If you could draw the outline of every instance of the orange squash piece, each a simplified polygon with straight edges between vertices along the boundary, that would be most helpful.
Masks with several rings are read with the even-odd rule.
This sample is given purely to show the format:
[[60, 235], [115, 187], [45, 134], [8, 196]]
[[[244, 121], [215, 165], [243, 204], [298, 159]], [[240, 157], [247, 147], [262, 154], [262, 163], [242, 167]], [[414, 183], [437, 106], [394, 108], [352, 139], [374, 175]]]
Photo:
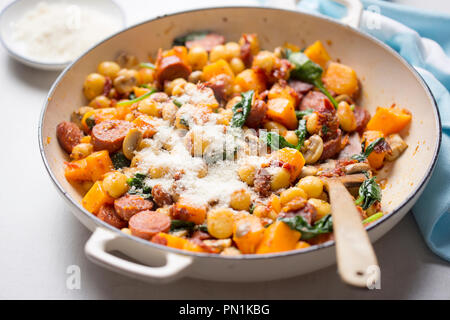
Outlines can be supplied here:
[[370, 120], [366, 126], [367, 130], [373, 130], [382, 131], [385, 136], [395, 133], [397, 133], [404, 129], [410, 122], [412, 118], [411, 114], [408, 110], [393, 106], [389, 108], [378, 107], [374, 116]]
[[178, 219], [188, 221], [194, 222], [196, 224], [201, 224], [205, 221], [207, 208], [206, 209], [206, 205], [201, 205], [197, 204], [186, 198], [180, 197], [176, 204], [174, 205], [172, 215], [174, 219]]
[[191, 241], [187, 240], [184, 244], [184, 245], [182, 249], [193, 252], [207, 252], [206, 250], [197, 244]]
[[138, 128], [143, 134], [144, 139], [145, 138], [149, 138], [151, 137], [157, 132], [155, 124], [155, 121], [153, 121], [152, 117], [145, 115], [139, 115], [134, 121], [133, 119], [133, 123], [137, 129]]
[[[367, 159], [369, 163], [372, 168], [376, 169], [380, 168], [383, 164], [384, 159], [386, 155], [386, 152], [378, 152], [374, 149], [370, 154]], [[362, 141], [366, 140], [365, 141], [365, 149], [371, 143], [375, 141], [375, 140], [384, 136], [383, 132], [379, 131], [365, 131], [362, 137]]]
[[227, 75], [231, 77], [231, 79], [234, 79], [234, 74], [231, 68], [228, 63], [228, 62], [223, 59], [220, 59], [203, 67], [203, 73], [203, 77], [202, 75], [204, 81], [208, 81], [218, 75], [223, 74]]
[[331, 59], [328, 53], [320, 40], [318, 40], [311, 45], [306, 48], [304, 52], [305, 55], [311, 60], [322, 67], [324, 69], [325, 69], [328, 62]]
[[296, 244], [295, 249], [299, 250], [300, 249], [304, 249], [310, 247], [310, 244], [304, 241], [300, 241]]
[[289, 99], [283, 98], [277, 98], [268, 100], [268, 107], [267, 116], [274, 121], [282, 124], [289, 129], [292, 130], [296, 129], [298, 125], [298, 121], [295, 113], [295, 109], [293, 103]]
[[79, 181], [96, 181], [103, 178], [104, 174], [113, 170], [114, 168], [108, 152], [109, 151], [103, 150], [101, 151], [95, 152], [86, 157], [86, 158], [68, 163], [65, 170], [65, 175], [66, 179], [70, 182]]
[[240, 251], [244, 254], [250, 254], [255, 253], [257, 247], [261, 241], [263, 237], [265, 229], [262, 224], [260, 219], [255, 216], [247, 216], [236, 221], [233, 227], [233, 240], [236, 244]]
[[183, 249], [188, 241], [189, 240], [180, 237], [165, 233], [163, 233], [161, 232], [154, 236], [156, 237], [165, 239], [165, 244], [166, 246], [179, 249]]
[[290, 172], [291, 176], [291, 181], [295, 181], [300, 174], [305, 163], [305, 160], [301, 152], [295, 149], [286, 147], [282, 149], [278, 150], [272, 154], [272, 158], [280, 161], [286, 164], [284, 167]]
[[325, 84], [327, 88], [333, 91], [337, 94], [346, 94], [351, 96], [358, 91], [358, 81], [356, 73], [353, 69], [346, 65], [334, 62], [330, 62], [328, 66], [322, 79]]
[[254, 91], [259, 93], [265, 90], [266, 88], [266, 83], [263, 75], [255, 72], [254, 70], [250, 69], [246, 69], [237, 75], [235, 79], [234, 83], [240, 87], [242, 92], [245, 92], [250, 90], [254, 90]]
[[292, 88], [291, 87], [287, 85], [285, 86], [281, 86], [281, 85], [277, 83], [273, 85], [268, 94], [268, 98], [269, 100], [279, 98], [285, 98], [290, 100], [294, 106], [295, 107], [299, 104], [300, 100], [298, 93]]
[[145, 94], [150, 91], [150, 89], [141, 87], [133, 87], [133, 91], [136, 97], [139, 97]]
[[114, 198], [110, 197], [107, 192], [103, 188], [102, 181], [96, 181], [83, 198], [82, 203], [83, 207], [88, 211], [96, 215], [103, 204], [111, 204], [114, 202]]
[[264, 235], [262, 240], [256, 251], [257, 254], [273, 253], [278, 252], [293, 250], [296, 246], [301, 236], [301, 233], [295, 230], [291, 229], [288, 225], [281, 221], [276, 221], [268, 227], [264, 232]]

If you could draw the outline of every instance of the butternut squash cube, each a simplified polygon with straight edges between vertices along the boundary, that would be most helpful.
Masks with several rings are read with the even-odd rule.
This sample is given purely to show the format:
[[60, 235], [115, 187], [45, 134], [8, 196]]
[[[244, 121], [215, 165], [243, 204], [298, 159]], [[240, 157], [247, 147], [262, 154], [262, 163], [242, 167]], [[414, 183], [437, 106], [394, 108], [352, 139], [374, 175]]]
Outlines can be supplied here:
[[297, 117], [296, 117], [294, 105], [291, 100], [284, 98], [276, 98], [268, 101], [268, 107], [267, 116], [274, 121], [278, 122], [282, 124], [286, 127], [291, 130], [296, 129], [298, 124]]
[[254, 70], [250, 69], [246, 69], [237, 75], [235, 79], [234, 83], [240, 87], [242, 92], [247, 92], [245, 91], [253, 90], [258, 93], [263, 91], [266, 89], [266, 85], [265, 81], [264, 76], [255, 72]]
[[257, 247], [262, 239], [265, 229], [262, 224], [260, 219], [255, 216], [247, 216], [236, 221], [233, 228], [233, 239], [240, 251], [245, 254], [250, 254], [255, 253]]
[[408, 110], [393, 106], [389, 108], [378, 107], [373, 117], [371, 118], [366, 127], [369, 130], [374, 130], [383, 132], [385, 136], [387, 136], [393, 133], [397, 133], [404, 129], [410, 122], [412, 118], [411, 114]]
[[286, 164], [286, 165], [282, 166], [289, 171], [291, 175], [291, 182], [297, 179], [300, 174], [305, 163], [305, 160], [301, 152], [295, 149], [286, 147], [277, 151], [273, 153], [271, 157]]
[[174, 206], [172, 214], [173, 218], [182, 220], [194, 222], [196, 224], [202, 224], [206, 217], [206, 212], [207, 210], [206, 205], [195, 203], [188, 198], [180, 197], [176, 204]]
[[[380, 168], [383, 164], [384, 159], [386, 155], [386, 151], [378, 152], [376, 151], [378, 150], [373, 150], [370, 154], [367, 159], [369, 163], [372, 168], [376, 169]], [[365, 131], [362, 137], [362, 141], [366, 140], [365, 141], [365, 148], [377, 139], [383, 137], [385, 137], [384, 136], [383, 132], [379, 131]]]
[[306, 48], [304, 52], [307, 57], [311, 60], [319, 65], [324, 69], [325, 69], [328, 62], [331, 59], [328, 53], [320, 40], [318, 40]]
[[296, 246], [301, 236], [301, 233], [295, 230], [291, 229], [288, 225], [281, 221], [276, 221], [268, 227], [264, 232], [264, 235], [262, 240], [256, 251], [257, 254], [262, 254], [279, 252], [293, 250]]
[[203, 79], [204, 81], [208, 81], [215, 77], [216, 76], [221, 74], [225, 74], [229, 76], [233, 79], [234, 79], [234, 74], [231, 68], [228, 63], [228, 62], [223, 59], [220, 59], [215, 62], [209, 64], [203, 67]]
[[111, 204], [114, 202], [114, 198], [110, 197], [107, 192], [103, 189], [102, 181], [96, 181], [94, 184], [82, 199], [82, 204], [85, 209], [90, 212], [96, 215], [103, 204]]
[[334, 62], [331, 62], [328, 67], [323, 77], [323, 81], [328, 89], [332, 90], [338, 95], [342, 94], [346, 94], [351, 96], [358, 91], [358, 81], [356, 73], [353, 69], [346, 65]]

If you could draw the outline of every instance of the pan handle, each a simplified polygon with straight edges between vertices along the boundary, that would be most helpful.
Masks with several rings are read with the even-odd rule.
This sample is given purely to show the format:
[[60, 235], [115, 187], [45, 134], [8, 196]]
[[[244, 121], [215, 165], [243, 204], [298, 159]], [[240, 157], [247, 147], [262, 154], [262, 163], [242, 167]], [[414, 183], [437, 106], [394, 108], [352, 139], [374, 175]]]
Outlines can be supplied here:
[[346, 16], [343, 17], [339, 20], [343, 23], [352, 26], [350, 27], [358, 28], [359, 26], [363, 10], [363, 6], [360, 0], [332, 0], [339, 3], [343, 5], [347, 8], [347, 12]]
[[[177, 254], [169, 252], [162, 252], [154, 250], [150, 250], [146, 245], [141, 248], [136, 247], [136, 242], [128, 239], [102, 227], [98, 227], [87, 242], [85, 246], [85, 253], [91, 261], [109, 269], [132, 277], [156, 283], [163, 283], [172, 281], [178, 278], [184, 274], [192, 264], [192, 257]], [[125, 252], [131, 252], [130, 247], [134, 250], [141, 250], [146, 253], [143, 255], [148, 262], [155, 261], [162, 263], [161, 267], [154, 267], [129, 261], [112, 254], [110, 252], [115, 250]]]
[[[345, 6], [347, 10], [347, 14], [339, 20], [343, 23], [351, 26], [358, 29], [363, 10], [363, 6], [360, 0], [332, 0], [339, 3]], [[301, 0], [266, 0], [263, 4], [274, 7], [278, 7], [293, 10], [295, 10], [297, 5]]]

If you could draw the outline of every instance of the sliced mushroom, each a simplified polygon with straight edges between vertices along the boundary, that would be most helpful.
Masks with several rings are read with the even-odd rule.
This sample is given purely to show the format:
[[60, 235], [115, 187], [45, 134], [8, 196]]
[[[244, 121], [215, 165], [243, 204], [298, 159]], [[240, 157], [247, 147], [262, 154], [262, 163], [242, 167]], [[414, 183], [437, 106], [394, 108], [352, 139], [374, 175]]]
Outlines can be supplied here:
[[390, 145], [391, 149], [391, 153], [386, 155], [386, 159], [389, 161], [392, 161], [398, 158], [408, 146], [406, 142], [397, 134], [390, 134], [386, 139], [387, 143]]
[[311, 164], [317, 162], [320, 158], [323, 152], [323, 142], [322, 138], [318, 135], [313, 135], [308, 139], [306, 140], [303, 148], [302, 149], [302, 153], [304, 157], [306, 165], [307, 164]]
[[319, 171], [317, 167], [308, 165], [303, 167], [301, 172], [300, 174], [300, 178], [302, 178], [308, 176], [313, 176], [317, 175], [318, 171]]
[[370, 171], [371, 169], [369, 164], [365, 162], [359, 162], [357, 163], [356, 163], [345, 166], [345, 173], [347, 174], [362, 173], [360, 172]]
[[141, 131], [135, 128], [131, 128], [133, 129], [130, 129], [123, 142], [123, 152], [126, 158], [130, 159], [131, 160], [134, 156], [134, 152], [139, 146], [142, 140], [143, 135]]
[[117, 56], [116, 61], [122, 68], [126, 68], [129, 69], [135, 67], [139, 62], [139, 61], [137, 57], [124, 52], [122, 52]]
[[134, 70], [121, 70], [118, 76], [114, 79], [113, 84], [118, 93], [123, 94], [127, 94], [131, 93], [133, 89], [137, 84], [136, 71]]

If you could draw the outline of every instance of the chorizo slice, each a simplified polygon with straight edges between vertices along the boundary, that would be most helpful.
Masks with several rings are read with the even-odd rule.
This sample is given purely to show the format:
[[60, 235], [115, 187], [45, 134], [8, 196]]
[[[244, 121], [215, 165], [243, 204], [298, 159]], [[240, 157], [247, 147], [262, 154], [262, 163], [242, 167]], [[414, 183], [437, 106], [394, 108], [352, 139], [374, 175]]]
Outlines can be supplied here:
[[107, 223], [119, 229], [121, 229], [127, 227], [127, 221], [123, 220], [116, 212], [113, 205], [109, 204], [104, 204], [100, 209], [98, 214], [97, 215], [98, 218]]
[[138, 195], [133, 195], [127, 194], [119, 198], [114, 201], [114, 207], [118, 215], [123, 219], [127, 221], [135, 214], [141, 211], [150, 210], [153, 208], [153, 202], [149, 201]]
[[356, 121], [356, 129], [354, 129], [358, 132], [362, 132], [365, 128], [370, 119], [370, 113], [365, 109], [361, 107], [355, 106], [354, 111], [354, 113]]
[[326, 101], [330, 102], [329, 101], [329, 100], [323, 93], [316, 91], [309, 91], [303, 98], [300, 103], [300, 110], [305, 110], [309, 109], [318, 110], [325, 107], [327, 103]]
[[122, 146], [123, 141], [127, 134], [130, 129], [133, 128], [133, 124], [127, 121], [123, 120], [106, 120], [94, 126], [91, 133], [92, 139], [92, 143], [95, 151], [102, 150], [106, 150], [112, 153], [118, 151]]
[[256, 129], [260, 127], [263, 121], [266, 116], [268, 108], [267, 104], [262, 100], [257, 99], [253, 104], [250, 111], [245, 123], [248, 127]]
[[173, 80], [177, 78], [182, 78], [187, 79], [191, 71], [190, 66], [185, 63], [181, 58], [176, 55], [169, 55], [171, 56], [161, 57], [159, 63], [157, 63], [156, 74], [156, 78], [162, 85], [166, 81]]
[[263, 168], [260, 168], [257, 172], [254, 179], [254, 188], [257, 193], [262, 197], [266, 197], [270, 195], [271, 187], [271, 176], [267, 169]]
[[161, 185], [158, 184], [152, 187], [152, 196], [154, 201], [158, 206], [162, 207], [166, 205], [169, 205], [173, 203], [173, 200], [171, 196]]
[[61, 146], [66, 152], [71, 153], [73, 148], [78, 144], [79, 144], [83, 135], [79, 127], [74, 123], [66, 121], [57, 124], [56, 132], [57, 138]]
[[335, 137], [324, 142], [323, 148], [323, 152], [319, 160], [320, 161], [322, 161], [333, 157], [340, 152], [341, 148], [341, 142], [342, 132], [339, 128], [337, 131], [336, 137]]
[[171, 220], [169, 216], [163, 213], [154, 211], [146, 210], [147, 211], [142, 211], [132, 216], [129, 222], [129, 228], [133, 235], [144, 239], [149, 240], [155, 235], [160, 232], [168, 232], [171, 224]]
[[188, 41], [187, 40], [185, 44], [188, 49], [189, 49], [195, 46], [199, 46], [206, 50], [207, 52], [211, 51], [213, 47], [224, 44], [225, 40], [225, 38], [221, 35], [213, 33], [210, 33], [201, 38], [193, 40]]
[[314, 86], [313, 85], [299, 80], [291, 79], [288, 83], [289, 86], [296, 91], [299, 96], [302, 96], [306, 94], [314, 88]]

